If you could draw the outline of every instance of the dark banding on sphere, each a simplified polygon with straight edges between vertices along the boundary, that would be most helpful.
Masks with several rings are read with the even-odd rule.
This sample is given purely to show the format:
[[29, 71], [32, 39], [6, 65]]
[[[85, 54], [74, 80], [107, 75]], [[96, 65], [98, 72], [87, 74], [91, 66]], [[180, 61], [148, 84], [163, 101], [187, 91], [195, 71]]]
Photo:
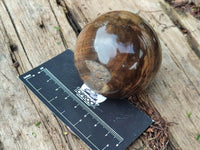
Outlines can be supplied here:
[[146, 88], [157, 72], [160, 66], [162, 58], [160, 45], [156, 34], [147, 22], [137, 15], [127, 11], [113, 11], [102, 15], [96, 19], [92, 22], [86, 25], [79, 35], [78, 38], [75, 49], [75, 53], [74, 57], [75, 61], [75, 65], [80, 76], [84, 83], [97, 92], [111, 98], [125, 98], [135, 94]]

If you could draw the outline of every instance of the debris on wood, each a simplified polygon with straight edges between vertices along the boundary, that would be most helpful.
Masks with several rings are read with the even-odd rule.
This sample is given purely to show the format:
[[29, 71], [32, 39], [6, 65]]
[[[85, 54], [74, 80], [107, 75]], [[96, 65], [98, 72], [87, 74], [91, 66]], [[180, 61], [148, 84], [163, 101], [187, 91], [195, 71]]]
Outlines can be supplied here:
[[14, 63], [13, 61], [13, 66], [16, 68], [20, 67], [19, 66], [19, 64], [16, 60]]
[[33, 134], [36, 138], [37, 136], [38, 135], [34, 132], [32, 132], [32, 136]]
[[[153, 109], [151, 105], [142, 98], [140, 97], [139, 99], [137, 96], [133, 96], [128, 99], [135, 105], [135, 106], [143, 111], [148, 115], [154, 120], [154, 123], [143, 133], [142, 138], [148, 147], [152, 148], [154, 150], [163, 150], [167, 148], [169, 144], [169, 141], [168, 128], [171, 124], [163, 119], [156, 110]], [[172, 147], [169, 148], [173, 149]]]
[[59, 31], [61, 29], [55, 26], [54, 27], [55, 29]]
[[189, 112], [187, 115], [188, 118], [190, 118], [190, 117], [192, 113], [193, 112]]
[[41, 28], [45, 28], [45, 24], [44, 26], [43, 22], [38, 26]]
[[35, 126], [38, 126], [42, 123], [40, 121], [36, 123]]
[[180, 30], [184, 35], [186, 35], [190, 32], [185, 28], [184, 28], [178, 20], [173, 20], [173, 22]]
[[196, 140], [199, 140], [200, 138], [200, 134], [198, 135], [197, 136]]
[[167, 2], [177, 10], [184, 12], [188, 12], [196, 18], [200, 20], [200, 6], [198, 6], [193, 2], [186, 1], [182, 0], [164, 0]]

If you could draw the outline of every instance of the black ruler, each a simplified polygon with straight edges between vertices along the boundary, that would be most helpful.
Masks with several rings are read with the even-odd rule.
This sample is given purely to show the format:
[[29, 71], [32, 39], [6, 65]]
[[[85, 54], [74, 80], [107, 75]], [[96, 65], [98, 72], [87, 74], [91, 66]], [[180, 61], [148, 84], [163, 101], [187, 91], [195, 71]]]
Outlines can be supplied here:
[[87, 96], [82, 92], [80, 88], [82, 84], [83, 84], [78, 75], [74, 65], [73, 52], [67, 49], [66, 51], [41, 65], [26, 73], [20, 76], [20, 78], [23, 82], [45, 105], [61, 120], [80, 138], [93, 150], [123, 150], [135, 140], [152, 122], [150, 118], [141, 111], [134, 106], [127, 100], [118, 99], [112, 100], [108, 99], [104, 102], [97, 106], [92, 106], [87, 103]]

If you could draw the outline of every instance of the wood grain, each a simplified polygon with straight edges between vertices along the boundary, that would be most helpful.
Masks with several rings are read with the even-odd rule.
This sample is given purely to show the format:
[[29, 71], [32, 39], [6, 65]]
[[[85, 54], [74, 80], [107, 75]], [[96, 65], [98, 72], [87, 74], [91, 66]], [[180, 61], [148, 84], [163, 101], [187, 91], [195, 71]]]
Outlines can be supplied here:
[[[177, 148], [190, 150], [199, 149], [200, 143], [196, 139], [197, 135], [200, 134], [199, 126], [200, 122], [200, 60], [198, 55], [199, 47], [199, 21], [188, 14], [183, 16], [174, 11], [170, 11], [171, 7], [162, 0], [143, 0], [139, 1], [133, 0], [95, 0], [91, 1], [81, 0], [14, 0], [0, 0], [0, 100], [0, 150], [3, 146], [5, 150], [21, 149], [51, 149], [67, 149], [71, 150], [88, 149], [86, 145], [73, 135], [69, 131], [32, 93], [24, 87], [17, 77], [19, 75], [44, 62], [68, 48], [74, 49], [77, 34], [86, 24], [101, 14], [113, 10], [128, 10], [132, 12], [136, 12], [149, 22], [153, 26], [157, 33], [161, 42], [163, 57], [163, 62], [160, 70], [154, 81], [149, 88], [138, 97], [143, 98], [149, 101], [167, 121], [177, 123], [170, 127], [170, 140]], [[193, 43], [178, 29], [172, 21], [177, 20], [190, 32], [195, 43]], [[147, 148], [142, 140], [138, 139], [129, 149], [133, 150]], [[12, 67], [15, 61], [19, 62], [19, 68]], [[17, 51], [10, 51], [14, 44], [17, 46]], [[41, 124], [38, 128], [34, 124], [41, 120]], [[187, 117], [188, 112], [192, 112], [191, 118]], [[68, 131], [68, 135], [63, 135], [63, 131]], [[32, 135], [32, 132], [36, 132], [37, 136]], [[53, 28], [58, 26], [59, 30]]]

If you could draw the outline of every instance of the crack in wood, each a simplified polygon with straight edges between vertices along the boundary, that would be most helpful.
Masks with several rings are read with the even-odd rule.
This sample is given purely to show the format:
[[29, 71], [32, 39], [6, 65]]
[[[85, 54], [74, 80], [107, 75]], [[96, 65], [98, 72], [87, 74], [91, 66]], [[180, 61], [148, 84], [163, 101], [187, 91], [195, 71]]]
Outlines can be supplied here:
[[[82, 10], [78, 5], [77, 8], [77, 9], [83, 18], [86, 25], [88, 22], [89, 22], [85, 15], [84, 14]], [[99, 13], [98, 16], [100, 15]]]
[[45, 26], [42, 20], [39, 26], [41, 28], [45, 28]]
[[12, 52], [13, 52], [18, 50], [18, 46], [15, 44], [10, 44], [10, 48]]
[[[18, 150], [21, 150], [20, 145], [14, 136], [14, 142], [17, 143]], [[9, 125], [10, 132], [11, 130], [12, 135], [15, 135], [11, 127]]]
[[72, 14], [69, 8], [66, 3], [62, 0], [56, 0], [56, 3], [63, 8], [63, 9], [65, 13], [65, 15], [69, 23], [73, 30], [76, 34], [78, 36], [81, 31], [81, 28], [74, 16]]
[[167, 6], [160, 2], [160, 4], [164, 11], [169, 17], [170, 19], [174, 24], [174, 25], [178, 27], [178, 28], [186, 37], [188, 44], [190, 47], [194, 52], [197, 56], [199, 59], [200, 57], [200, 49], [198, 47], [198, 43], [195, 38], [194, 38], [189, 30], [180, 22], [179, 18], [177, 18], [172, 9], [173, 8], [169, 9], [168, 10]]
[[[66, 49], [68, 48], [68, 45], [61, 30], [60, 30], [59, 31], [59, 33], [62, 40], [63, 44]], [[49, 0], [48, 1], [48, 2], [52, 11], [53, 14], [55, 18], [57, 23], [58, 23], [59, 26], [59, 30], [60, 29], [60, 27], [62, 25], [60, 25], [55, 13]]]
[[68, 12], [65, 12], [66, 17], [69, 23], [76, 34], [78, 36], [81, 31], [81, 28], [74, 17], [73, 16], [70, 11], [67, 7], [66, 5], [67, 11]]
[[33, 66], [29, 58], [24, 46], [19, 34], [14, 22], [14, 21], [7, 6], [5, 2], [3, 1], [5, 0], [2, 0], [4, 6], [7, 12], [12, 24], [18, 38], [22, 47], [25, 54], [29, 63], [30, 63], [30, 64], [33, 69]]
[[[0, 16], [0, 20], [1, 22], [6, 35], [9, 40], [10, 54], [11, 60], [17, 71], [19, 73], [18, 69], [19, 65], [19, 64], [16, 57], [15, 52], [16, 51], [18, 50], [18, 46], [12, 42], [12, 41], [8, 35], [7, 31], [3, 22]], [[23, 68], [23, 64], [22, 64], [21, 68]]]
[[7, 81], [13, 83], [3, 72], [0, 72]]

